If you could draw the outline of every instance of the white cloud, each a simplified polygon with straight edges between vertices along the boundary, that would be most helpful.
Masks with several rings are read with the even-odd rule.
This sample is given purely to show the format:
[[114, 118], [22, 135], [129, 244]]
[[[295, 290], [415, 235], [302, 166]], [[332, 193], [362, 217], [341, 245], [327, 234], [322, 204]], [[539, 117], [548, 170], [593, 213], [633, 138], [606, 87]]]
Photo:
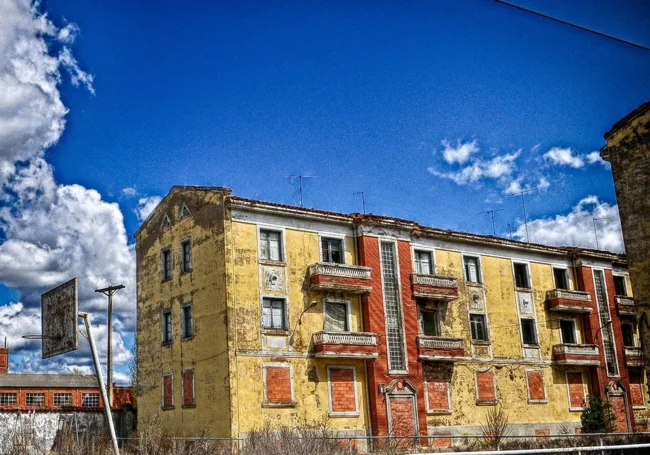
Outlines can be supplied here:
[[427, 170], [433, 175], [451, 180], [460, 185], [468, 185], [478, 182], [483, 179], [503, 180], [511, 177], [516, 167], [515, 161], [520, 156], [521, 150], [510, 154], [498, 155], [486, 160], [476, 158], [472, 159], [471, 163], [457, 171], [443, 172], [431, 167]]
[[444, 148], [442, 152], [445, 161], [450, 164], [457, 163], [462, 164], [468, 161], [471, 156], [480, 151], [476, 140], [464, 143], [458, 140], [455, 145], [447, 140], [443, 140], [442, 144]]
[[600, 152], [596, 151], [595, 151], [585, 155], [585, 160], [590, 164], [599, 164], [607, 168], [609, 167], [609, 163], [607, 161], [603, 160], [600, 154]]
[[550, 187], [550, 183], [547, 178], [543, 177], [540, 177], [537, 184], [537, 190], [541, 192], [545, 191]]
[[[596, 249], [596, 236], [594, 230], [594, 217], [597, 229], [599, 249], [615, 252], [624, 252], [624, 248], [617, 205], [608, 204], [599, 200], [597, 196], [590, 195], [584, 198], [567, 214], [560, 214], [550, 217], [528, 220], [528, 226], [529, 238], [531, 242], [557, 246], [572, 246]], [[520, 240], [526, 240], [526, 234], [525, 225], [520, 223], [513, 235]]]
[[139, 198], [137, 206], [134, 211], [138, 217], [139, 221], [144, 221], [151, 213], [160, 202], [163, 199], [159, 196], [148, 196], [148, 197]]
[[134, 197], [138, 195], [138, 191], [136, 185], [132, 185], [134, 186], [123, 188], [121, 191], [122, 196], [127, 197], [127, 198]]
[[560, 166], [568, 166], [576, 169], [581, 168], [585, 165], [584, 159], [578, 155], [574, 155], [572, 148], [567, 148], [553, 147], [547, 152], [543, 155], [544, 159], [550, 161], [554, 164]]

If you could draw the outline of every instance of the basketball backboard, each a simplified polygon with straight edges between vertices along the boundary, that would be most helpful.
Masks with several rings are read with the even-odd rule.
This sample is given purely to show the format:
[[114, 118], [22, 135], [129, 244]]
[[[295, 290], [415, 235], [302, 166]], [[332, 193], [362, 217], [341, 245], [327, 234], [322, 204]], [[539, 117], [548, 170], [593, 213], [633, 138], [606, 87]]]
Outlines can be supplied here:
[[72, 279], [41, 295], [42, 343], [42, 358], [46, 359], [78, 349], [78, 295], [77, 278]]

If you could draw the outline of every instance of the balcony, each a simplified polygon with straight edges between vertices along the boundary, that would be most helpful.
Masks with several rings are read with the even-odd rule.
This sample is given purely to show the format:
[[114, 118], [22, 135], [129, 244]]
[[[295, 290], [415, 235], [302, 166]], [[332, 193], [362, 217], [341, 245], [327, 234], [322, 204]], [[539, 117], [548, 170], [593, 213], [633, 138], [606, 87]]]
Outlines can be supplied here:
[[642, 350], [638, 347], [624, 347], [625, 361], [627, 367], [644, 367], [644, 359]]
[[560, 365], [572, 365], [595, 366], [600, 365], [600, 359], [598, 347], [596, 345], [586, 344], [558, 344], [553, 346], [553, 351], [554, 363]]
[[418, 347], [419, 359], [423, 361], [434, 361], [451, 362], [466, 359], [465, 347], [463, 339], [457, 338], [453, 338], [426, 336], [418, 336], [417, 341]]
[[447, 276], [420, 274], [413, 273], [411, 276], [413, 295], [418, 298], [433, 300], [451, 301], [458, 298], [458, 283], [456, 278]]
[[371, 292], [372, 288], [370, 284], [371, 274], [371, 270], [369, 267], [331, 263], [316, 263], [310, 265], [308, 269], [309, 281], [309, 286], [312, 291], [318, 291], [341, 292], [359, 294], [363, 294]]
[[377, 344], [377, 337], [375, 333], [361, 332], [322, 332], [317, 332], [312, 335], [312, 341], [315, 357], [322, 358], [345, 358], [368, 359], [376, 358], [378, 356], [376, 344]]
[[634, 299], [632, 297], [622, 296], [617, 295], [615, 298], [618, 314], [621, 316], [636, 316], [636, 311]]
[[591, 306], [591, 294], [586, 292], [581, 291], [558, 289], [554, 289], [547, 292], [547, 303], [549, 311], [580, 313], [590, 313], [594, 310]]

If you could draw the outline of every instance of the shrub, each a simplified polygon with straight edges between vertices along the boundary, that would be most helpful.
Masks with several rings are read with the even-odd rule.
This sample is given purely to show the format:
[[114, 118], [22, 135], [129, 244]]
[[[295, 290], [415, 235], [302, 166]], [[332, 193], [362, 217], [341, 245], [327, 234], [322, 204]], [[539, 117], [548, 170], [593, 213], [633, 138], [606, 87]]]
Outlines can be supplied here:
[[609, 401], [597, 396], [589, 396], [585, 404], [581, 417], [582, 430], [586, 433], [608, 433], [614, 431], [614, 424], [615, 418], [613, 414], [611, 405]]

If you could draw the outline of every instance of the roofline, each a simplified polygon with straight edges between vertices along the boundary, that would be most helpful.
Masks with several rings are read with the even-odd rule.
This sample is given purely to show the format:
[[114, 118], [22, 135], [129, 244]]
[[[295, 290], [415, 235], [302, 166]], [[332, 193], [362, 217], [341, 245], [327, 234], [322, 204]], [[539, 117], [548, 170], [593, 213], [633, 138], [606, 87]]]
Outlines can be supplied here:
[[608, 140], [623, 127], [630, 123], [636, 118], [642, 115], [648, 111], [650, 111], [650, 101], [647, 101], [639, 106], [631, 112], [616, 122], [604, 136], [605, 139]]

